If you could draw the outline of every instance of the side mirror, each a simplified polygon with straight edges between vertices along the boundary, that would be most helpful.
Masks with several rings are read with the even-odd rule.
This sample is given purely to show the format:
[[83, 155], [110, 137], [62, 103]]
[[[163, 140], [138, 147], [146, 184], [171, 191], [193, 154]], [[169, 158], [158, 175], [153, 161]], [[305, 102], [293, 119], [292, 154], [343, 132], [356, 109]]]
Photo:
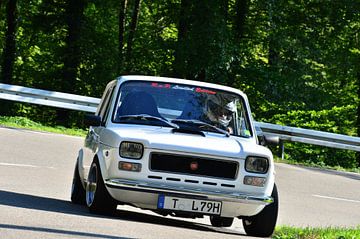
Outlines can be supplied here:
[[264, 135], [263, 137], [264, 137], [265, 144], [267, 145], [271, 145], [275, 146], [280, 144], [280, 138], [277, 136], [268, 136]]
[[93, 126], [97, 127], [95, 126], [101, 126], [102, 120], [100, 116], [96, 115], [85, 115], [85, 117], [84, 122], [87, 127]]
[[259, 143], [264, 146], [269, 145], [275, 146], [280, 144], [280, 138], [277, 136], [275, 136], [265, 135], [261, 129], [261, 128], [256, 126], [255, 128]]

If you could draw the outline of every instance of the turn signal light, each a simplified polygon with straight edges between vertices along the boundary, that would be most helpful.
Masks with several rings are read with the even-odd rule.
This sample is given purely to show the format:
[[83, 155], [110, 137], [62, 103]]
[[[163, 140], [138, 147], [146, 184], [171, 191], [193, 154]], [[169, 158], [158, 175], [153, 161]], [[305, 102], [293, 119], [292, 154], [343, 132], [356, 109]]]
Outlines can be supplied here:
[[141, 171], [141, 164], [137, 163], [133, 163], [120, 161], [119, 164], [119, 169], [122, 170], [128, 171], [139, 172]]
[[264, 187], [264, 186], [266, 182], [266, 178], [260, 177], [249, 176], [245, 176], [244, 179], [244, 184], [247, 185], [262, 187]]

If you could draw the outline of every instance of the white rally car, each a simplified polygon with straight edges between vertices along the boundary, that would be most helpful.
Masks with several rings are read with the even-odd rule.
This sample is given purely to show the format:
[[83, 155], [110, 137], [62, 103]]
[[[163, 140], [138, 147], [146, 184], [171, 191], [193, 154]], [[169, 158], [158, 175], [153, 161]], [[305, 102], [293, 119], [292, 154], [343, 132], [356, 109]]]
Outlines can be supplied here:
[[118, 204], [129, 204], [140, 208], [152, 210], [160, 214], [192, 218], [210, 216], [210, 223], [216, 227], [230, 227], [235, 217], [243, 220], [244, 229], [248, 235], [264, 237], [269, 236], [273, 233], [276, 223], [278, 211], [278, 196], [274, 178], [274, 169], [273, 156], [269, 149], [261, 145], [257, 136], [246, 95], [237, 89], [209, 83], [170, 78], [143, 76], [122, 76], [108, 84], [95, 114], [87, 117], [89, 129], [83, 146], [79, 151], [74, 174], [71, 197], [72, 202], [87, 205], [91, 212], [108, 214], [115, 211]]

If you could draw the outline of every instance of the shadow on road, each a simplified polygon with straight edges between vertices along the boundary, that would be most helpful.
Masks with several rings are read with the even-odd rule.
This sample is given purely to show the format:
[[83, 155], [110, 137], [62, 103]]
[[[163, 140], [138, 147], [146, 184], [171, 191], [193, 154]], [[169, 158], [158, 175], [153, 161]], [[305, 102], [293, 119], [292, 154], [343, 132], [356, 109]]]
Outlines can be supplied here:
[[23, 226], [4, 224], [0, 224], [0, 229], [18, 230], [25, 231], [39, 232], [43, 233], [60, 234], [68, 235], [73, 236], [80, 236], [90, 238], [94, 238], [115, 239], [130, 239], [132, 238], [122, 237], [118, 237], [109, 235], [92, 233], [82, 232], [73, 231], [56, 229], [49, 228], [33, 227], [27, 226]]
[[[185, 221], [159, 216], [150, 215], [143, 213], [121, 210], [117, 210], [114, 216], [112, 217], [90, 214], [85, 206], [77, 205], [73, 204], [69, 201], [24, 194], [0, 190], [0, 205], [39, 210], [44, 211], [68, 214], [81, 216], [102, 218], [115, 218], [121, 220], [138, 222], [184, 228], [195, 230], [218, 232], [223, 234], [238, 235], [245, 235], [238, 232], [224, 228], [215, 228], [209, 225]], [[54, 232], [59, 231], [59, 233], [71, 234], [76, 232], [48, 229], [47, 228], [21, 227], [12, 225], [0, 224], [0, 228], [19, 229], [26, 230], [41, 231]], [[83, 236], [110, 238], [118, 238], [105, 235], [98, 235], [94, 234], [93, 236], [89, 235], [85, 235]]]

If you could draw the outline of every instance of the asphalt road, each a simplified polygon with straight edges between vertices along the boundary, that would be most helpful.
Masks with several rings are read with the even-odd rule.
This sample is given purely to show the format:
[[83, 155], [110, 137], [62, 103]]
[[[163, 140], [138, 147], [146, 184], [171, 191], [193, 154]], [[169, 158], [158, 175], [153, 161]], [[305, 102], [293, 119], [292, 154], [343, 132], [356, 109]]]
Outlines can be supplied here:
[[[231, 228], [211, 228], [208, 218], [193, 220], [159, 216], [151, 212], [126, 206], [119, 207], [114, 217], [103, 217], [90, 214], [85, 207], [70, 204], [70, 192], [72, 176], [77, 152], [82, 143], [81, 138], [0, 127], [0, 238], [174, 238], [247, 238], [241, 225], [241, 221], [237, 219]], [[300, 227], [326, 227], [330, 226], [345, 227], [354, 227], [360, 224], [360, 175], [292, 166], [284, 164], [276, 164], [276, 180], [280, 196], [280, 207], [278, 225], [290, 225]]]

